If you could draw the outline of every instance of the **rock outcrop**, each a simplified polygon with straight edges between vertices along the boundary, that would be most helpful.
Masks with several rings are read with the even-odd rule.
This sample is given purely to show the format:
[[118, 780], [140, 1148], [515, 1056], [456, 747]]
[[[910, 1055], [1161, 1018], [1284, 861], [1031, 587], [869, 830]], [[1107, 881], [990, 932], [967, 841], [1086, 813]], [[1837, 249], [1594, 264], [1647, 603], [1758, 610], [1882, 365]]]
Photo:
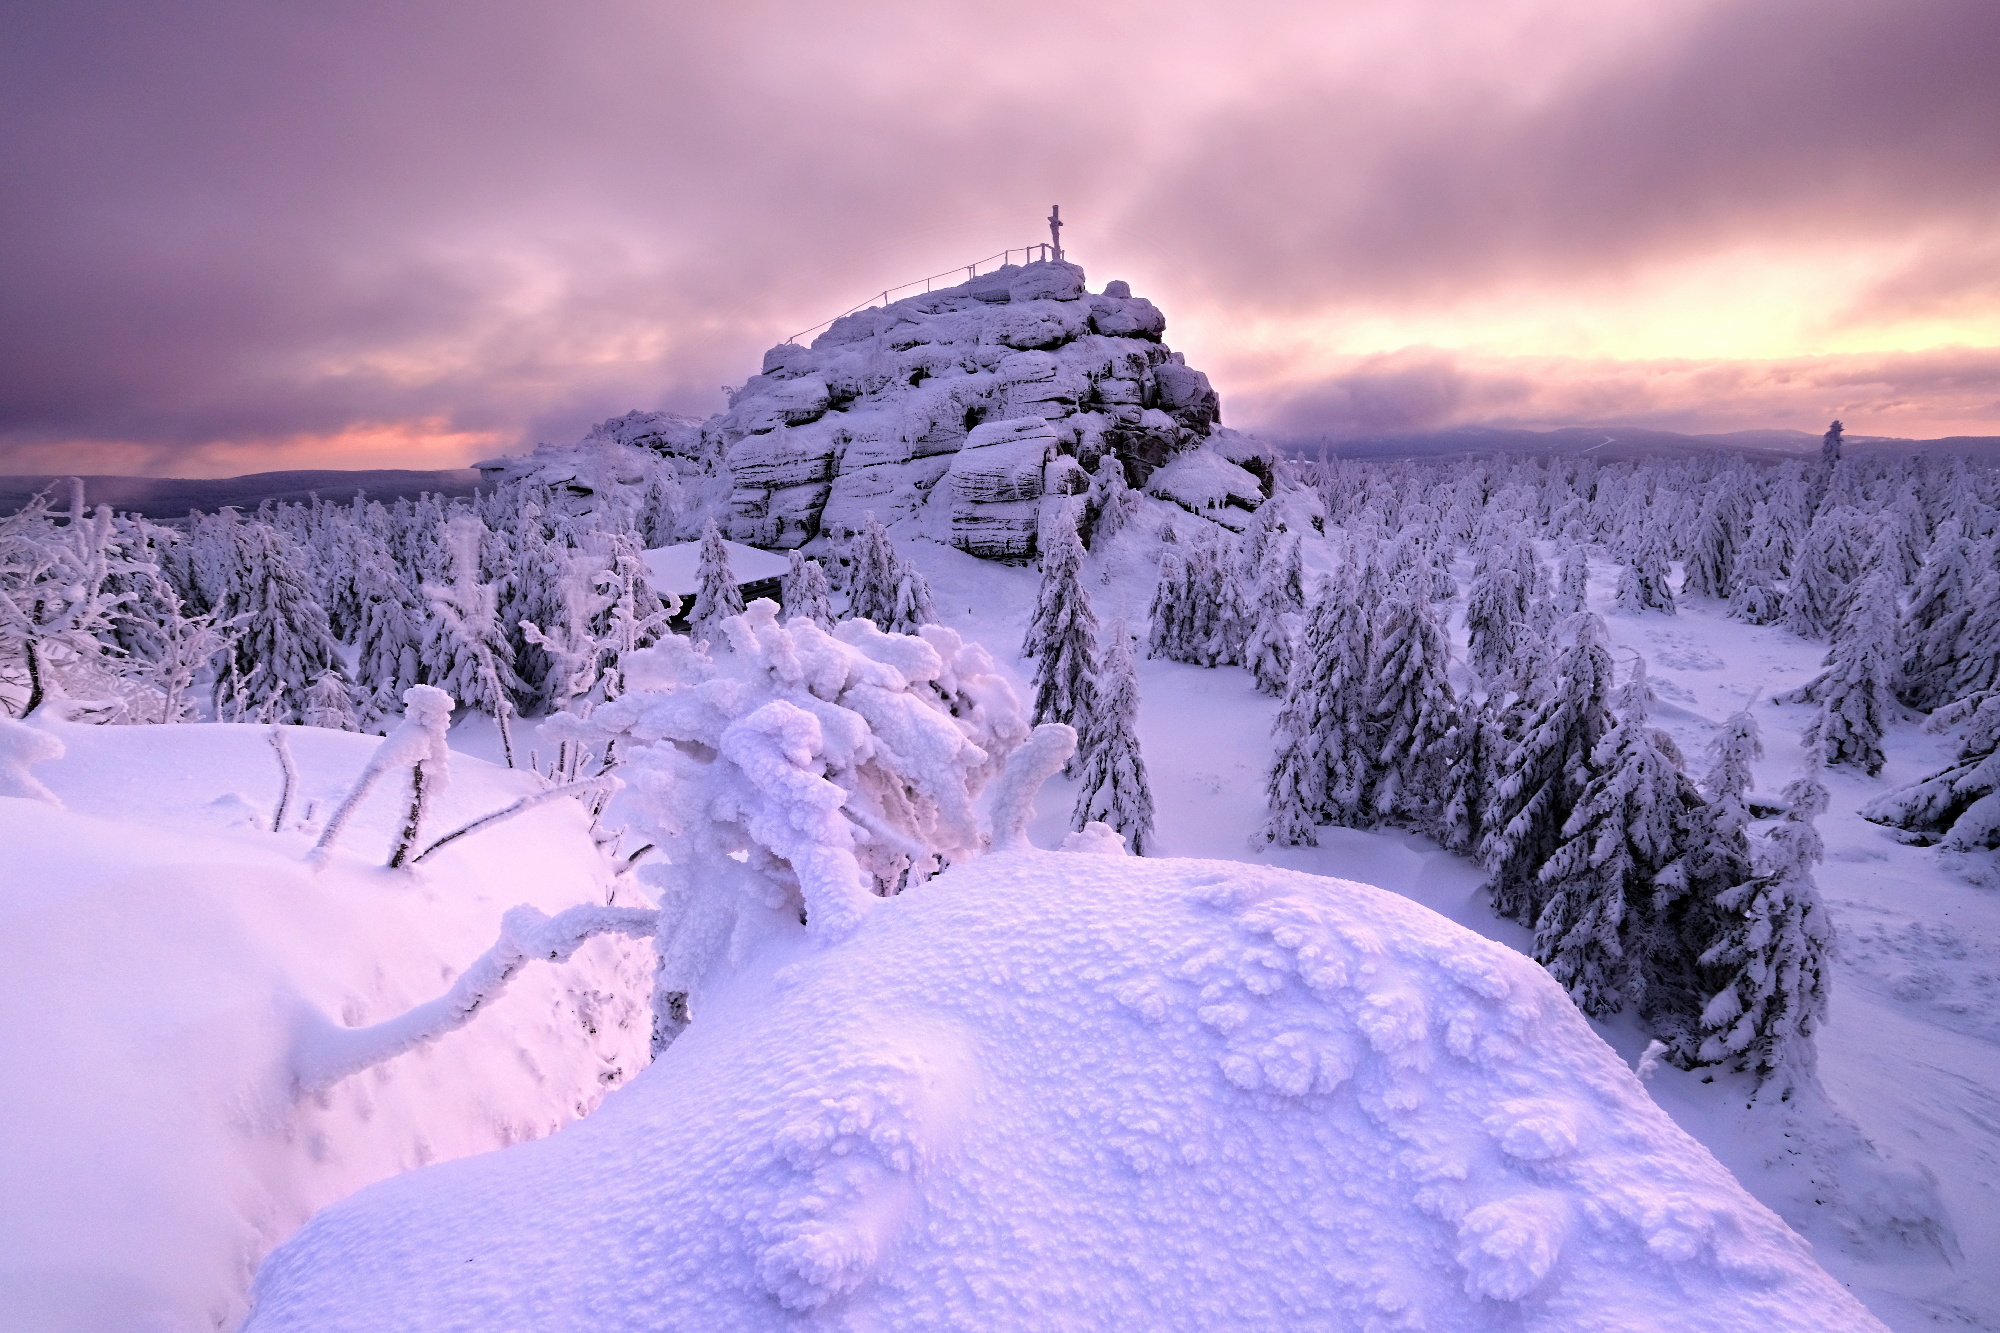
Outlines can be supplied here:
[[766, 353], [761, 372], [732, 394], [729, 409], [701, 426], [702, 441], [724, 462], [731, 482], [729, 536], [756, 546], [785, 548], [858, 530], [870, 512], [886, 522], [935, 502], [949, 513], [949, 540], [973, 554], [1009, 560], [1031, 557], [1044, 496], [1081, 492], [1102, 455], [1116, 455], [1135, 485], [1212, 435], [1220, 419], [1219, 399], [1207, 379], [1164, 345], [1165, 316], [1119, 281], [1092, 295], [1078, 266], [1053, 262], [1005, 267], [962, 284], [843, 316], [807, 347], [783, 343]]
[[533, 481], [587, 506], [613, 503], [612, 490], [648, 491], [653, 498], [633, 504], [675, 514], [676, 539], [688, 537], [712, 514], [736, 541], [771, 550], [846, 539], [872, 514], [884, 522], [920, 514], [930, 535], [983, 558], [1032, 559], [1044, 509], [1051, 498], [1089, 493], [1101, 458], [1119, 459], [1129, 483], [1237, 530], [1270, 489], [1270, 454], [1248, 438], [1221, 428], [1219, 398], [1206, 377], [1164, 344], [1165, 315], [1119, 280], [1092, 295], [1074, 264], [1046, 262], [1004, 267], [961, 284], [843, 316], [808, 346], [783, 343], [766, 352], [760, 372], [730, 394], [729, 409], [702, 422], [668, 413], [633, 413], [601, 423], [579, 444], [479, 463], [484, 479]]

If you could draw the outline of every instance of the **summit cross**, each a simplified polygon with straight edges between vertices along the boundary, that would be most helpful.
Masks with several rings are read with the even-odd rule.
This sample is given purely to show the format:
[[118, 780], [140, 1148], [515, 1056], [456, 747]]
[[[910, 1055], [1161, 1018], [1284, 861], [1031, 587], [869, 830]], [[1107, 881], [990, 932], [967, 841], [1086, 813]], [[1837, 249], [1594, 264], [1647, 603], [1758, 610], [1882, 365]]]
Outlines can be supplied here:
[[1060, 230], [1064, 224], [1060, 218], [1059, 205], [1052, 205], [1052, 210], [1047, 220], [1049, 224], [1051, 236], [1053, 257], [1056, 262], [1063, 262], [1064, 256], [1060, 240]]

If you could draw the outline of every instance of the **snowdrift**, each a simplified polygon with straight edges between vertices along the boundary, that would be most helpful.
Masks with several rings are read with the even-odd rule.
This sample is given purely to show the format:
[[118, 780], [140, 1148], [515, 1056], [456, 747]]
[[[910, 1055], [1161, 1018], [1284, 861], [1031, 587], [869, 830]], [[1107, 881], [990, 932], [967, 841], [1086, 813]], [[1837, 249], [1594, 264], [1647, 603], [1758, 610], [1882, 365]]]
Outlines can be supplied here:
[[591, 1117], [546, 1140], [397, 1177], [324, 1211], [264, 1266], [250, 1330], [757, 1330], [799, 1327], [934, 1329], [1284, 1328], [1827, 1330], [1880, 1328], [1811, 1258], [1807, 1247], [1667, 1118], [1540, 968], [1406, 900], [1363, 885], [1234, 863], [1016, 851], [971, 861], [880, 907], [838, 944], [771, 937], [705, 993], [694, 1023], [656, 1064]]
[[[323, 1024], [372, 1024], [440, 994], [458, 969], [493, 943], [502, 912], [524, 899], [547, 911], [604, 899], [609, 882], [579, 806], [565, 798], [443, 850], [412, 874], [379, 868], [405, 799], [388, 784], [363, 805], [331, 863], [317, 875], [301, 861], [316, 828], [380, 741], [374, 737], [286, 727], [302, 785], [283, 832], [269, 831], [281, 774], [264, 728], [245, 726], [90, 727], [48, 723], [38, 730], [60, 757], [36, 764], [31, 776], [64, 804], [33, 798], [24, 783], [0, 800], [0, 930], [9, 950], [0, 986], [0, 1330], [125, 1333], [231, 1328], [245, 1314], [248, 1282], [262, 1256], [321, 1206], [398, 1171], [543, 1135], [586, 1112], [647, 1060], [650, 947], [600, 939], [561, 968], [531, 968], [470, 1028], [303, 1098], [292, 1077], [300, 1041]], [[440, 833], [535, 789], [532, 777], [459, 756], [428, 825]]]

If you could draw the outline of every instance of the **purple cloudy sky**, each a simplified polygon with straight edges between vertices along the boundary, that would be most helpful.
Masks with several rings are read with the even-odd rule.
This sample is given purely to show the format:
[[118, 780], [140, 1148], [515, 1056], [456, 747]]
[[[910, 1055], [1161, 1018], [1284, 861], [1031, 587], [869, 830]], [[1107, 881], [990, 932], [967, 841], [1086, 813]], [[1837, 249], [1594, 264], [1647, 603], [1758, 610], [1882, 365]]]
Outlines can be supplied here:
[[447, 466], [580, 429], [636, 405], [707, 414], [768, 345], [888, 285], [1039, 238], [1051, 200], [1072, 220], [1064, 239], [1095, 285], [1120, 276], [1167, 309], [1170, 341], [1213, 375], [1233, 424], [1332, 437], [1471, 421], [1819, 429], [1837, 413], [1858, 433], [2000, 433], [2000, 7], [1994, 0], [1539, 0], [1090, 5], [376, 0], [147, 3], [8, 4], [1, 58], [0, 473], [66, 469], [208, 475], [298, 466]]

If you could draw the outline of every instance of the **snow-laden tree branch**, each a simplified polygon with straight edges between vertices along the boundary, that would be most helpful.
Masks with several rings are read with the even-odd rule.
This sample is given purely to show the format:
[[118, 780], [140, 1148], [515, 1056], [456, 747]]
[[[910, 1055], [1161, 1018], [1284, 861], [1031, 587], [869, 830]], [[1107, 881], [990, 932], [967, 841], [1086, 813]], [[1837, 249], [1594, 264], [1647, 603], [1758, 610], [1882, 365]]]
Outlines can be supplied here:
[[582, 944], [598, 935], [617, 934], [641, 940], [655, 933], [658, 914], [649, 909], [583, 904], [549, 917], [531, 906], [518, 906], [504, 914], [498, 942], [467, 967], [445, 994], [383, 1022], [360, 1028], [343, 1028], [310, 1011], [295, 1042], [292, 1059], [294, 1086], [300, 1095], [314, 1095], [353, 1075], [441, 1037], [468, 1024], [483, 1006], [500, 995], [528, 961], [566, 962]]
[[[363, 799], [383, 776], [406, 769], [413, 773], [413, 816], [420, 815], [425, 794], [442, 789], [448, 779], [449, 749], [446, 734], [454, 704], [452, 696], [434, 687], [417, 685], [404, 693], [405, 717], [376, 750], [344, 799], [334, 812], [306, 859], [312, 866], [323, 867]], [[391, 862], [398, 865], [418, 831], [409, 827]], [[428, 766], [428, 778], [416, 777]]]
[[295, 762], [283, 727], [274, 725], [267, 732], [267, 739], [273, 750], [281, 769], [282, 781], [281, 790], [273, 815], [271, 832], [276, 833], [283, 830], [284, 821], [292, 803], [297, 786], [298, 776]]
[[616, 777], [602, 776], [553, 786], [526, 796], [505, 807], [473, 820], [433, 842], [408, 862], [412, 865], [418, 864], [456, 840], [494, 826], [536, 807], [562, 796], [589, 793], [610, 793], [621, 785]]

